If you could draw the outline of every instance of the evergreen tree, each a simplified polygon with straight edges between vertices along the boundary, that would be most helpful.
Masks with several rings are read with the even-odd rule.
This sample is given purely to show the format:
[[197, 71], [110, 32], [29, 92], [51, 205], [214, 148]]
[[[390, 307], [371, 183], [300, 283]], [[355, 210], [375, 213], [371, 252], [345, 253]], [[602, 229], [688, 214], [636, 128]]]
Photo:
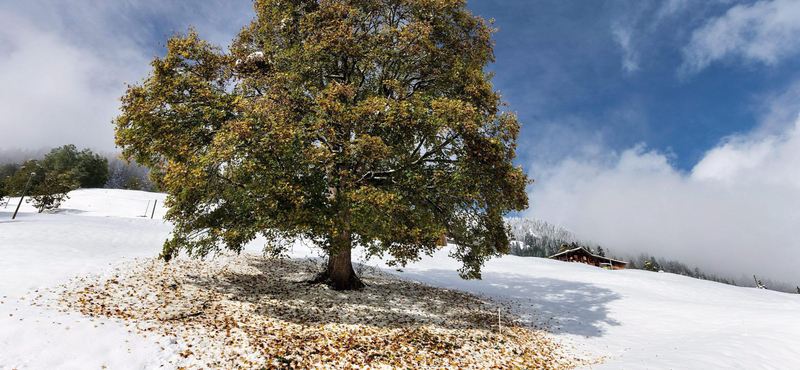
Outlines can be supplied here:
[[50, 172], [61, 174], [69, 174], [77, 178], [78, 177], [77, 168], [79, 164], [78, 151], [74, 144], [64, 145], [64, 146], [52, 149], [44, 158], [40, 164]]
[[33, 203], [40, 213], [46, 210], [50, 210], [58, 208], [63, 201], [69, 198], [67, 193], [75, 188], [74, 180], [67, 174], [57, 174], [48, 172], [44, 174], [42, 181], [35, 184], [31, 190], [33, 195], [26, 201]]
[[605, 251], [604, 251], [602, 247], [598, 245], [597, 248], [597, 254], [602, 257], [606, 257]]
[[142, 190], [143, 186], [141, 182], [138, 177], [130, 177], [124, 186], [125, 189], [132, 190]]
[[45, 177], [45, 170], [40, 164], [39, 160], [28, 160], [21, 165], [12, 175], [6, 178], [4, 187], [6, 191], [10, 196], [17, 197], [21, 196], [30, 178], [30, 185], [28, 194], [35, 194], [37, 185], [43, 182]]
[[800, 286], [797, 286], [796, 289], [797, 294], [800, 294]]
[[79, 152], [74, 144], [64, 145], [64, 146], [52, 149], [44, 158], [41, 162], [42, 167], [49, 173], [59, 175], [63, 174], [69, 177], [69, 182], [75, 183], [78, 187], [89, 188], [94, 188], [103, 187], [109, 177], [108, 164], [107, 159], [95, 154], [88, 148]]
[[[151, 75], [140, 85], [130, 86], [122, 100], [122, 115], [116, 119], [116, 143], [123, 148], [123, 156], [152, 168], [157, 186], [169, 194], [167, 219], [176, 224], [171, 239], [165, 244], [162, 256], [166, 261], [183, 249], [193, 256], [203, 256], [224, 247], [238, 252], [260, 233], [275, 241], [301, 236], [317, 241], [329, 257], [325, 271], [316, 279], [338, 289], [353, 289], [363, 286], [350, 264], [353, 244], [362, 244], [370, 255], [389, 256], [390, 263], [402, 265], [432, 251], [444, 232], [458, 247], [451, 254], [462, 262], [461, 277], [480, 278], [480, 268], [486, 259], [509, 252], [509, 235], [502, 216], [509, 211], [527, 208], [526, 175], [512, 164], [520, 125], [514, 114], [501, 111], [503, 104], [484, 70], [493, 59], [492, 28], [468, 11], [464, 0], [380, 0], [319, 2], [300, 0], [255, 0], [256, 18], [241, 31], [227, 53], [201, 40], [194, 30], [168, 40], [166, 55], [153, 61]], [[267, 245], [266, 251], [280, 253], [282, 245]]]
[[0, 203], [3, 203], [8, 200], [3, 199], [8, 196], [10, 192], [7, 184], [14, 173], [19, 169], [20, 165], [13, 163], [9, 163], [0, 165]]
[[78, 165], [75, 171], [77, 172], [77, 181], [82, 188], [103, 188], [109, 177], [108, 160], [107, 159], [97, 154], [95, 154], [88, 148], [80, 152], [78, 156]]
[[646, 260], [643, 266], [643, 270], [651, 271], [655, 272], [660, 271], [660, 267], [655, 258], [651, 257], [650, 259]]
[[127, 162], [115, 157], [112, 157], [108, 159], [108, 164], [109, 178], [103, 187], [114, 189], [125, 189], [127, 184], [134, 176], [141, 186], [141, 190], [154, 191], [155, 185], [147, 179], [150, 172], [148, 168], [141, 166], [133, 161]]
[[534, 247], [537, 245], [535, 237], [529, 232], [525, 234], [523, 241], [525, 245], [530, 247]]
[[21, 196], [27, 185], [29, 197], [25, 200], [32, 203], [38, 209], [40, 213], [45, 210], [58, 208], [62, 201], [68, 198], [66, 194], [77, 186], [68, 174], [57, 174], [45, 168], [36, 160], [30, 160], [23, 163], [17, 171], [7, 179], [6, 187], [12, 196]]

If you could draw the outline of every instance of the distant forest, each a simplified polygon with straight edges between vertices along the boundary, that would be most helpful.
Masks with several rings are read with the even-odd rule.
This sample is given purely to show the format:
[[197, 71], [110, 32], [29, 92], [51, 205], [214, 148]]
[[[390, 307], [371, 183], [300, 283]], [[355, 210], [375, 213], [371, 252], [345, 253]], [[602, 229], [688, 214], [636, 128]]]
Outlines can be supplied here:
[[542, 220], [514, 217], [505, 219], [515, 240], [511, 243], [510, 254], [520, 256], [546, 258], [555, 254], [564, 248], [571, 248], [581, 247], [591, 253], [622, 261], [628, 262], [628, 268], [655, 271], [661, 271], [732, 285], [747, 287], [757, 287], [758, 282], [767, 289], [790, 293], [800, 293], [800, 289], [795, 285], [754, 276], [744, 272], [737, 278], [728, 276], [724, 277], [702, 271], [697, 267], [691, 267], [684, 263], [676, 260], [668, 260], [662, 257], [657, 257], [643, 253], [633, 256], [626, 254], [615, 254], [609, 248], [581, 239], [568, 229]]

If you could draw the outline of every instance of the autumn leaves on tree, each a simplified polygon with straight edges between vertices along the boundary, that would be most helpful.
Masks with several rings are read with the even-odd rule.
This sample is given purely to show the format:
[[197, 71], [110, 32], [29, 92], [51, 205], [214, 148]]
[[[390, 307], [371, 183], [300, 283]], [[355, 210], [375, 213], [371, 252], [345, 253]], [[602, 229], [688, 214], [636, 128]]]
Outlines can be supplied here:
[[168, 260], [182, 250], [199, 257], [225, 248], [238, 252], [258, 235], [266, 235], [268, 253], [280, 253], [286, 241], [301, 236], [315, 241], [328, 255], [327, 268], [316, 279], [342, 291], [363, 286], [351, 265], [351, 249], [358, 244], [371, 254], [401, 265], [435, 251], [438, 239], [445, 233], [456, 246], [451, 255], [463, 262], [462, 278], [480, 278], [480, 268], [486, 259], [508, 252], [508, 231], [501, 217], [509, 211], [527, 208], [526, 175], [512, 164], [520, 126], [514, 114], [502, 111], [501, 95], [494, 91], [485, 68], [493, 59], [492, 28], [466, 10], [464, 0], [256, 0], [257, 17], [241, 31], [227, 52], [202, 40], [193, 30], [168, 40], [166, 56], [153, 60], [151, 73], [141, 84], [130, 86], [122, 99], [122, 115], [116, 119], [116, 139], [124, 155], [152, 168], [159, 188], [169, 193], [167, 218], [175, 224], [172, 238], [165, 243], [162, 257]]

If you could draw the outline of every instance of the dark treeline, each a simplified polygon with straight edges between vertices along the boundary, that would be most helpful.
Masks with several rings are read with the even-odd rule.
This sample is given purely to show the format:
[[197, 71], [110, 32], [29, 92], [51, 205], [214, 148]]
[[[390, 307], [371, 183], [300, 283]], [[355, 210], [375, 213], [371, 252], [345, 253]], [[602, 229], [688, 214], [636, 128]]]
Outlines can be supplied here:
[[505, 219], [515, 240], [510, 245], [509, 253], [517, 256], [546, 258], [564, 250], [580, 247], [594, 254], [617, 260], [628, 262], [628, 268], [658, 272], [660, 271], [732, 285], [747, 287], [757, 287], [757, 281], [761, 281], [767, 289], [790, 293], [800, 293], [800, 287], [790, 284], [767, 279], [755, 278], [751, 275], [744, 274], [735, 279], [729, 276], [721, 276], [703, 271], [697, 267], [692, 267], [680, 261], [667, 259], [650, 255], [644, 253], [634, 256], [626, 254], [618, 255], [600, 245], [582, 240], [569, 230], [545, 221], [515, 217]]
[[156, 186], [148, 180], [149, 170], [134, 163], [127, 163], [110, 153], [98, 154], [87, 148], [79, 151], [76, 146], [71, 144], [49, 150], [0, 150], [0, 201], [7, 197], [19, 197], [26, 189], [32, 203], [41, 211], [58, 207], [67, 196], [67, 192], [80, 188], [105, 188], [156, 191]]

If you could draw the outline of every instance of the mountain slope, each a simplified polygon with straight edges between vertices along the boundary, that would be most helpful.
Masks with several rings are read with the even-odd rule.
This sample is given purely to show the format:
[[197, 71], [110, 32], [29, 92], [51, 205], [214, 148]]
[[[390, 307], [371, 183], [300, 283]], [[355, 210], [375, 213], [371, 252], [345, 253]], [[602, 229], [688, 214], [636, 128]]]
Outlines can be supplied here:
[[[599, 357], [606, 356], [605, 363], [590, 367], [596, 369], [800, 369], [797, 345], [800, 341], [800, 296], [731, 286], [669, 274], [635, 270], [609, 271], [589, 266], [542, 259], [508, 256], [490, 261], [485, 267], [482, 281], [462, 281], [457, 274], [458, 264], [443, 251], [396, 272], [378, 260], [362, 261], [400, 276], [447, 288], [455, 288], [515, 302], [520, 312], [534, 323], [549, 326], [557, 336], [580, 352], [588, 351]], [[154, 219], [140, 217], [149, 199], [163, 203], [163, 194], [98, 189], [75, 191], [57, 214], [38, 214], [25, 204], [16, 220], [10, 220], [15, 200], [8, 209], [0, 209], [0, 296], [0, 369], [78, 369], [106, 367], [112, 369], [150, 369], [180, 358], [174, 345], [138, 335], [133, 330], [113, 321], [98, 319], [92, 321], [74, 314], [57, 313], [28, 305], [30, 297], [46, 293], [43, 287], [53, 287], [72, 277], [112, 269], [116, 263], [138, 257], [156, 256], [171, 227], [159, 219], [165, 210], [158, 205]], [[314, 256], [317, 252], [306, 243], [298, 242], [290, 253], [292, 257]], [[258, 243], [254, 243], [248, 251], [258, 253]]]

